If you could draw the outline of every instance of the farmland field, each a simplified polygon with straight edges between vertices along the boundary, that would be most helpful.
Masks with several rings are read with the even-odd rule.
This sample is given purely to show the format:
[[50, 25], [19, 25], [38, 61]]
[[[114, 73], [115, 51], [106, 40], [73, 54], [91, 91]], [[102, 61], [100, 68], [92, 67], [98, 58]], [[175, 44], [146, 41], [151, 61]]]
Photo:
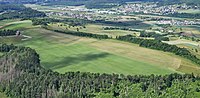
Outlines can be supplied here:
[[[46, 30], [38, 26], [32, 26], [30, 21], [25, 21], [18, 24], [14, 24], [18, 22], [13, 22], [14, 25], [6, 26], [4, 29], [10, 28], [22, 30], [23, 35], [30, 36], [32, 37], [27, 40], [21, 41], [23, 40], [16, 40], [15, 36], [9, 39], [5, 38], [0, 38], [0, 39], [7, 43], [15, 43], [19, 45], [26, 46], [30, 47], [36, 50], [40, 55], [42, 65], [47, 69], [51, 69], [58, 72], [63, 73], [70, 71], [94, 72], [103, 73], [112, 73], [133, 74], [165, 74], [178, 72], [179, 73], [184, 72], [189, 73], [193, 72], [198, 74], [200, 69], [194, 64], [190, 61], [174, 55], [173, 54], [145, 48], [140, 47], [137, 45], [125, 42], [118, 41], [114, 40], [100, 40], [88, 38], [82, 38], [65, 34], [61, 34], [59, 33]], [[193, 70], [185, 70], [185, 68], [189, 68]], [[22, 27], [26, 25], [26, 28]]]
[[[200, 26], [196, 25], [197, 26], [183, 26], [181, 27], [183, 30], [184, 31], [187, 33], [191, 33], [199, 37], [200, 37]], [[179, 27], [181, 26], [176, 26]]]
[[79, 27], [81, 26], [75, 27], [70, 27], [70, 28], [66, 26], [57, 26], [61, 24], [51, 24], [48, 26], [54, 29], [62, 30], [66, 30], [67, 27], [67, 30], [73, 31], [77, 31], [77, 28], [79, 28], [79, 31], [82, 32], [97, 34], [105, 35], [103, 34], [108, 35], [114, 37], [121, 35], [121, 36], [124, 35], [131, 34], [135, 34], [139, 32], [128, 31], [122, 30], [103, 30], [103, 27], [105, 27], [101, 25], [89, 24], [85, 26], [87, 28]]
[[[77, 71], [90, 72], [109, 73], [113, 73], [134, 74], [148, 74], [153, 73], [158, 74], [156, 73], [163, 74], [176, 72], [171, 68], [171, 69], [166, 68], [166, 66], [161, 66], [157, 65], [156, 67], [154, 63], [143, 62], [136, 59], [131, 58], [123, 56], [119, 54], [110, 52], [105, 50], [98, 49], [97, 47], [101, 47], [101, 45], [103, 45], [100, 40], [84, 38], [81, 38], [68, 35], [60, 34], [52, 34], [56, 32], [53, 32], [49, 31], [40, 29], [32, 29], [34, 30], [29, 30], [23, 34], [25, 34], [29, 35], [32, 32], [39, 33], [39, 35], [35, 34], [33, 35], [39, 36], [41, 37], [31, 39], [30, 41], [26, 41], [20, 44], [20, 45], [24, 45], [32, 48], [37, 50], [36, 51], [40, 54], [42, 64], [45, 68], [49, 68], [55, 71], [57, 71], [61, 73], [64, 73], [68, 71]], [[114, 44], [115, 42], [116, 44], [119, 42], [108, 41]], [[40, 34], [39, 32], [44, 32], [44, 34]], [[148, 70], [145, 73], [144, 69]], [[97, 45], [97, 46], [94, 46], [94, 44]], [[131, 45], [128, 47], [132, 47]], [[114, 47], [112, 48], [116, 48], [118, 47]]]
[[10, 20], [1, 20], [0, 23], [0, 27], [3, 26], [4, 26], [8, 23], [14, 22], [19, 20], [12, 19], [8, 19]]
[[200, 44], [199, 42], [190, 41], [185, 39], [176, 39], [178, 40], [168, 41], [164, 41], [167, 43], [173, 45], [181, 44], [185, 44], [192, 45], [198, 47]]

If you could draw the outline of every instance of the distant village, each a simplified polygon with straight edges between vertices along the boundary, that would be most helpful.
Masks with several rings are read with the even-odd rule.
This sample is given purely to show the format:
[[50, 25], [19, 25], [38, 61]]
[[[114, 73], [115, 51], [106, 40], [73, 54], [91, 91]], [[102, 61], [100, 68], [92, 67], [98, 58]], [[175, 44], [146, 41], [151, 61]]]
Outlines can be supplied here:
[[[162, 15], [166, 15], [176, 13], [180, 10], [195, 9], [200, 9], [196, 6], [189, 6], [185, 4], [181, 4], [162, 6], [158, 6], [157, 3], [130, 3], [123, 5], [108, 9], [88, 9], [84, 6], [80, 6], [76, 7], [72, 6], [62, 7], [56, 7], [60, 10], [62, 10], [62, 12], [49, 12], [48, 15], [66, 16], [66, 17], [83, 19], [92, 20], [118, 20], [122, 18], [119, 16], [126, 15], [131, 15], [139, 13], [147, 14]], [[172, 19], [168, 19], [162, 18], [162, 16], [158, 17], [149, 17], [142, 20], [156, 21], [157, 24], [163, 24], [178, 25], [182, 26], [189, 25], [200, 25], [200, 20], [198, 19], [191, 20], [185, 19], [186, 20]], [[108, 17], [112, 15], [114, 16], [110, 17]]]

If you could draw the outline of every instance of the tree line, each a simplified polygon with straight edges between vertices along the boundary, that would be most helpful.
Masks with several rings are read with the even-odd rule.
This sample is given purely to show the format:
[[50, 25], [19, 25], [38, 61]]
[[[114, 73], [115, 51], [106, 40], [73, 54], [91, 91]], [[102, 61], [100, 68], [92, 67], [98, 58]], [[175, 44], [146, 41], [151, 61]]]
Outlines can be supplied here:
[[192, 74], [177, 74], [177, 73], [166, 75], [128, 75], [126, 76], [122, 74], [104, 74], [85, 72], [67, 72], [64, 74], [60, 74], [44, 68], [40, 66], [40, 61], [39, 56], [36, 51], [30, 48], [26, 47], [22, 47], [11, 45], [2, 44], [0, 47], [0, 52], [6, 52], [0, 59], [0, 91], [4, 93], [9, 97], [14, 98], [76, 98], [88, 98], [92, 97], [101, 98], [116, 98], [114, 97], [122, 98], [128, 98], [132, 97], [141, 98], [141, 97], [146, 98], [152, 97], [156, 98], [161, 97], [197, 97], [200, 93], [200, 77], [196, 76]]
[[140, 33], [140, 37], [148, 37], [146, 38], [150, 37], [155, 38], [155, 40], [165, 41], [169, 41], [169, 38], [164, 36], [168, 35], [166, 34], [160, 34], [153, 32], [149, 32], [141, 31]]
[[111, 38], [107, 35], [91, 34], [93, 33], [77, 32], [79, 31], [75, 32], [77, 31], [66, 31], [56, 30], [52, 30], [45, 26], [44, 28], [52, 31], [61, 33], [68, 34], [76, 36], [85, 37], [91, 38], [102, 39], [108, 39]]
[[25, 9], [25, 6], [18, 4], [0, 4], [0, 12], [9, 11], [15, 11]]
[[47, 25], [51, 23], [57, 22], [61, 22], [63, 21], [59, 19], [49, 18], [41, 18], [43, 19], [38, 18], [34, 18], [30, 20], [32, 20], [32, 25]]
[[130, 29], [132, 28], [119, 27], [105, 27], [102, 29], [107, 30], [122, 30], [131, 31], [140, 32], [142, 30]]
[[115, 39], [125, 41], [137, 44], [139, 44], [139, 46], [153, 49], [160, 50], [166, 52], [170, 52], [183, 57], [188, 59], [198, 64], [199, 66], [200, 64], [200, 59], [194, 55], [188, 50], [185, 48], [181, 48], [175, 45], [171, 45], [158, 40], [153, 40], [145, 39], [137, 38], [131, 35], [128, 35], [124, 36], [119, 36]]
[[0, 30], [0, 36], [3, 36], [1, 37], [6, 36], [16, 35], [17, 30], [11, 30], [7, 29], [9, 30]]
[[27, 19], [37, 17], [44, 17], [47, 15], [43, 12], [39, 12], [41, 11], [34, 10], [30, 8], [26, 8], [25, 6], [21, 5], [7, 4], [7, 6], [0, 7], [0, 10], [5, 13], [0, 14], [0, 20], [7, 19], [14, 19], [18, 18]]

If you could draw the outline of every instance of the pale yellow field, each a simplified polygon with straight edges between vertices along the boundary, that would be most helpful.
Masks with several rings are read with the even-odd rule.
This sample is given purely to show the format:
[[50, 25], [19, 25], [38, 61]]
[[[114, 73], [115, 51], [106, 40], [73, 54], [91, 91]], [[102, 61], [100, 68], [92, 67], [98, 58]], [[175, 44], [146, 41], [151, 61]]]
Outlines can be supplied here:
[[180, 39], [176, 39], [178, 40], [168, 41], [163, 41], [163, 42], [173, 45], [183, 44], [187, 44], [196, 46], [200, 46], [200, 42], [190, 41], [192, 40]]
[[139, 32], [128, 31], [122, 30], [103, 30], [103, 26], [101, 25], [90, 24], [86, 25], [86, 28], [80, 27], [81, 26], [76, 27], [72, 27], [72, 25], [70, 28], [67, 26], [62, 25], [64, 26], [57, 26], [62, 24], [50, 24], [49, 26], [54, 29], [64, 30], [77, 31], [77, 28], [79, 28], [79, 31], [82, 32], [97, 34], [108, 35], [114, 37], [121, 35], [134, 34], [138, 34]]
[[187, 13], [196, 14], [200, 13], [200, 10], [196, 9], [190, 9], [188, 10], [181, 10], [178, 12], [183, 13]]

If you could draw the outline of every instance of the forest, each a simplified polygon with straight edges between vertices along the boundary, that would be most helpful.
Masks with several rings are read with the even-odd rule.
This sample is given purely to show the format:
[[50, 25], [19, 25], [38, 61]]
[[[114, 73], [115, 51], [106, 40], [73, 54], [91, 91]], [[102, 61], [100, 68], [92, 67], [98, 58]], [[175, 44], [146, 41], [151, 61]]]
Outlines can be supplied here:
[[27, 8], [23, 5], [6, 4], [5, 4], [0, 4], [0, 12], [5, 11], [1, 14], [0, 15], [0, 20], [9, 19], [13, 19], [20, 18], [27, 19], [37, 17], [44, 17], [47, 15], [43, 12], [39, 12], [41, 11], [34, 10], [30, 8]]
[[16, 35], [17, 30], [16, 32], [16, 30], [11, 30], [7, 29], [9, 30], [0, 30], [0, 36], [3, 36], [1, 37], [5, 36]]
[[67, 98], [65, 97], [75, 98], [79, 97], [84, 98], [92, 97], [103, 98], [101, 97], [112, 98], [116, 97], [123, 98], [128, 98], [134, 96], [138, 98], [142, 97], [146, 98], [153, 97], [164, 97], [168, 96], [173, 97], [198, 97], [200, 90], [200, 77], [196, 76], [192, 74], [184, 74], [182, 75], [177, 73], [163, 76], [159, 75], [151, 75], [147, 76], [143, 75], [133, 75], [135, 76], [128, 75], [126, 76], [122, 74], [104, 74], [84, 72], [68, 72], [64, 74], [59, 74], [59, 73], [48, 70], [41, 67], [40, 62], [39, 56], [36, 51], [30, 48], [26, 47], [22, 47], [11, 45], [2, 44], [0, 47], [0, 51], [5, 53], [0, 59], [1, 63], [0, 70], [0, 91], [5, 93], [8, 97], [15, 98], [39, 98], [50, 97]]
[[14, 11], [25, 9], [25, 6], [18, 4], [20, 5], [14, 4], [0, 4], [0, 12], [9, 11], [16, 10]]

